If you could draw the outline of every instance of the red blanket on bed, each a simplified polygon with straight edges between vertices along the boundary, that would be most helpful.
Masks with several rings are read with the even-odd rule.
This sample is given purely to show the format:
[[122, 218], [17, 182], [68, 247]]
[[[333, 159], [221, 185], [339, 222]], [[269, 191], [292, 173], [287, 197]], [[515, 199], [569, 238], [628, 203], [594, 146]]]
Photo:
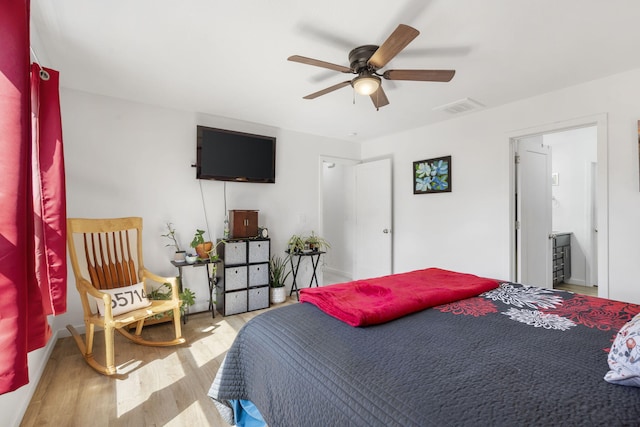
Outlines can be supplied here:
[[499, 286], [497, 280], [435, 268], [429, 268], [411, 272], [314, 288], [305, 288], [300, 291], [300, 301], [314, 304], [326, 313], [353, 326], [363, 326], [383, 323], [423, 309], [475, 296]]

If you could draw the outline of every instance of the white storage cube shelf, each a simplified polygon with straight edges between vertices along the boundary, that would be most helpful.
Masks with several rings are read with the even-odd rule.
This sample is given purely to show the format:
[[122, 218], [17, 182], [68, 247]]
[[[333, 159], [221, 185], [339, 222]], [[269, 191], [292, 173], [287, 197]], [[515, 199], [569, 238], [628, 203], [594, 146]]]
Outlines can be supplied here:
[[249, 241], [249, 263], [256, 263], [269, 262], [270, 248], [269, 241]]
[[251, 311], [260, 309], [265, 308], [269, 306], [269, 287], [259, 287], [250, 289], [249, 288], [248, 295], [248, 310]]
[[241, 290], [243, 291], [230, 292], [224, 293], [225, 307], [225, 316], [230, 315], [246, 312], [247, 310], [247, 290]]
[[231, 265], [246, 264], [247, 256], [247, 241], [242, 241], [240, 242], [230, 242], [225, 244], [224, 253], [224, 259], [225, 265]]
[[247, 266], [236, 266], [234, 267], [225, 267], [224, 277], [225, 283], [225, 290], [227, 291], [238, 290], [247, 288]]
[[260, 239], [258, 240], [235, 240], [227, 241], [221, 254], [221, 258], [224, 264], [224, 268], [218, 270], [221, 274], [216, 291], [216, 309], [225, 316], [261, 309], [269, 307], [269, 273], [270, 243], [269, 239]]
[[261, 264], [249, 265], [249, 287], [261, 286], [269, 284], [269, 265], [265, 263]]

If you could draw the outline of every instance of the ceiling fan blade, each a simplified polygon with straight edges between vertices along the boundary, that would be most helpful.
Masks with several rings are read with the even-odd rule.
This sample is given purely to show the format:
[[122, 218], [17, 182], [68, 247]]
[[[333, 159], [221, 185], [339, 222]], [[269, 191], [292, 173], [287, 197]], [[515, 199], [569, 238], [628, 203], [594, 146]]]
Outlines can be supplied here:
[[293, 55], [288, 58], [289, 61], [326, 68], [337, 71], [345, 73], [352, 73], [352, 70], [348, 67], [335, 64], [323, 61], [301, 56], [297, 55]]
[[389, 101], [382, 87], [383, 86], [379, 86], [378, 90], [372, 94], [371, 93], [370, 97], [376, 109], [378, 109], [389, 104]]
[[455, 70], [388, 70], [383, 73], [383, 78], [390, 80], [399, 80], [422, 81], [448, 82], [455, 76]]
[[337, 84], [314, 93], [308, 95], [303, 97], [303, 99], [314, 99], [318, 97], [326, 94], [351, 84], [351, 80], [349, 80]]
[[383, 67], [409, 44], [414, 39], [419, 35], [419, 31], [409, 26], [402, 24], [400, 24], [381, 46], [376, 51], [371, 57], [368, 62], [368, 64], [378, 69]]

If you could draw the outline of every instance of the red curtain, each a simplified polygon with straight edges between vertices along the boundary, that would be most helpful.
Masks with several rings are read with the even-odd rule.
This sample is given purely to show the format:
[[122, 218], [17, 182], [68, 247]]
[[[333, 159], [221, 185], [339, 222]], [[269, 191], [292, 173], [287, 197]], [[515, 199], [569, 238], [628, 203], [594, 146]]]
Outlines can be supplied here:
[[[66, 308], [66, 249], [64, 245], [65, 202], [59, 105], [57, 91], [57, 75], [43, 86], [40, 81], [36, 99], [39, 105], [32, 122], [29, 55], [29, 0], [0, 0], [0, 151], [0, 169], [2, 173], [0, 186], [0, 394], [15, 390], [28, 382], [27, 352], [43, 347], [51, 336], [51, 331], [45, 315], [64, 312]], [[31, 129], [32, 123], [39, 126], [33, 141]], [[55, 89], [54, 100], [49, 100], [53, 85]], [[49, 108], [49, 102], [58, 103], [58, 107]], [[36, 115], [46, 111], [45, 119]]]
[[42, 79], [39, 64], [31, 64], [31, 71], [32, 160], [31, 164], [33, 193], [35, 252], [35, 270], [37, 284], [41, 292], [45, 314], [60, 314], [66, 312], [66, 286], [67, 274], [66, 251], [66, 200], [61, 117], [59, 97], [59, 72], [48, 68], [43, 68], [49, 79]]

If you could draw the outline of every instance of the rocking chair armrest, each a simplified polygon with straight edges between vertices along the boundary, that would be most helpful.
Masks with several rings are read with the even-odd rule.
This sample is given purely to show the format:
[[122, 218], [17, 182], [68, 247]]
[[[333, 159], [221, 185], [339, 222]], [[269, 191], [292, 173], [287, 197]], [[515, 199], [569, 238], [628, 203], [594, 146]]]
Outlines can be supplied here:
[[81, 287], [83, 291], [84, 291], [90, 295], [97, 298], [103, 299], [106, 294], [109, 298], [109, 302], [108, 300], [109, 304], [110, 302], [111, 295], [110, 295], [106, 293], [102, 292], [94, 287], [90, 282], [85, 279], [81, 278], [78, 283]]
[[177, 277], [165, 277], [157, 275], [153, 273], [148, 270], [144, 269], [142, 272], [143, 276], [143, 280], [148, 278], [155, 282], [162, 284], [164, 283], [168, 283], [172, 290], [172, 299], [179, 300], [179, 286]]
[[102, 292], [94, 287], [91, 283], [85, 279], [81, 278], [78, 283], [79, 284], [78, 288], [82, 288], [86, 293], [98, 299], [102, 299], [104, 303], [105, 311], [104, 315], [104, 319], [111, 321], [113, 320], [112, 309], [112, 296], [108, 293]]

